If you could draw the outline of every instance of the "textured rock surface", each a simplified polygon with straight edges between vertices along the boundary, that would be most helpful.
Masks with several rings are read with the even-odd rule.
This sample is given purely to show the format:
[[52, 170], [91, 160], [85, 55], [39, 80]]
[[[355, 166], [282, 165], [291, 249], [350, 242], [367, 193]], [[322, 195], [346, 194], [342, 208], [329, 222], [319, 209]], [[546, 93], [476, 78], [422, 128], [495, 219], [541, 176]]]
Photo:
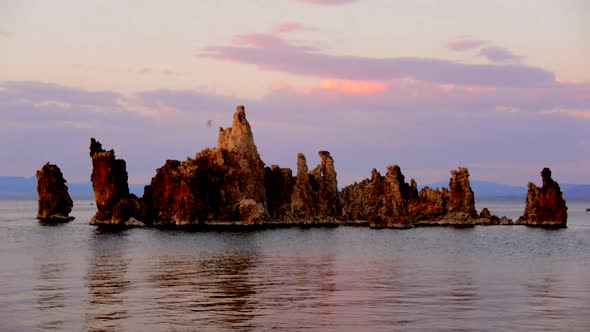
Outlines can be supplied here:
[[134, 194], [130, 194], [128, 184], [128, 175], [126, 169], [126, 164], [124, 160], [116, 159], [115, 154], [113, 150], [105, 151], [99, 142], [92, 137], [90, 147], [90, 156], [92, 160], [93, 169], [91, 179], [95, 196], [96, 205], [98, 210], [89, 223], [97, 225], [137, 226], [137, 219], [141, 214], [141, 205], [140, 201]]
[[450, 219], [461, 220], [469, 220], [479, 218], [475, 206], [475, 201], [474, 194], [470, 186], [469, 177], [469, 173], [467, 169], [459, 166], [458, 170], [451, 170], [451, 178], [449, 184], [449, 192], [447, 208], [447, 215]]
[[145, 188], [143, 199], [143, 220], [151, 224], [158, 225], [165, 225], [169, 224], [182, 225], [194, 223], [204, 219], [207, 209], [197, 190], [197, 179], [193, 176], [195, 165], [194, 160], [190, 160], [182, 163], [175, 160], [167, 160], [164, 166], [158, 169], [155, 177], [151, 179], [151, 184]]
[[93, 161], [93, 179], [98, 211], [92, 223], [103, 224], [135, 223], [138, 219], [155, 226], [283, 224], [336, 224], [344, 222], [357, 225], [369, 223], [372, 227], [405, 228], [426, 225], [468, 225], [510, 222], [491, 215], [488, 210], [479, 217], [475, 209], [475, 199], [469, 183], [469, 172], [464, 168], [452, 171], [448, 189], [433, 189], [426, 187], [419, 192], [417, 183], [412, 179], [408, 185], [398, 165], [389, 166], [384, 177], [374, 168], [370, 179], [348, 186], [339, 192], [334, 159], [328, 151], [319, 151], [320, 163], [310, 172], [305, 155], [298, 153], [296, 175], [289, 169], [277, 166], [265, 167], [254, 142], [254, 137], [243, 106], [237, 106], [231, 128], [220, 128], [217, 147], [205, 149], [185, 161], [169, 160], [157, 170], [141, 201], [129, 193], [124, 160], [116, 159], [113, 151], [104, 151], [98, 142], [92, 140], [90, 153]]
[[407, 228], [417, 226], [442, 225], [469, 226], [480, 224], [489, 224], [512, 223], [509, 219], [484, 214], [484, 218], [480, 218], [476, 212], [474, 195], [469, 182], [469, 174], [466, 168], [451, 171], [450, 190], [445, 188], [441, 190], [424, 187], [418, 194], [416, 181], [412, 179], [408, 185], [398, 165], [389, 166], [386, 176], [381, 176], [377, 170], [372, 171], [371, 178], [344, 188], [340, 194], [343, 205], [343, 214], [346, 219], [357, 220], [368, 220], [373, 228]]
[[225, 150], [236, 154], [237, 160], [240, 166], [240, 172], [246, 176], [242, 177], [239, 182], [240, 195], [242, 199], [252, 199], [257, 202], [264, 202], [265, 198], [265, 189], [264, 185], [265, 175], [265, 164], [261, 159], [258, 152], [250, 125], [247, 120], [244, 106], [238, 106], [233, 118], [233, 122], [231, 127], [226, 129], [220, 128], [218, 140], [218, 150]]
[[300, 152], [297, 157], [297, 173], [293, 193], [291, 197], [291, 214], [294, 219], [311, 219], [317, 215], [317, 196], [316, 191], [318, 186], [313, 177], [309, 175], [306, 157]]
[[331, 216], [341, 216], [342, 211], [339, 197], [337, 181], [337, 174], [335, 169], [334, 160], [328, 151], [319, 151], [319, 156], [321, 160], [319, 165], [310, 172], [310, 175], [314, 178], [314, 182], [317, 183], [317, 213], [320, 219], [325, 219]]
[[553, 228], [562, 228], [566, 227], [567, 221], [567, 207], [558, 183], [552, 179], [550, 168], [544, 168], [541, 173], [543, 183], [541, 189], [532, 183], [528, 183], [528, 189], [525, 208], [523, 215], [518, 220], [519, 224], [542, 227]]
[[273, 165], [265, 169], [265, 182], [267, 207], [270, 218], [276, 220], [283, 220], [286, 216], [290, 216], [291, 212], [291, 196], [293, 195], [295, 184], [295, 178], [293, 177], [292, 170], [287, 168], [281, 168], [277, 165]]
[[38, 210], [37, 219], [51, 222], [68, 221], [75, 218], [68, 215], [72, 212], [73, 202], [69, 194], [67, 185], [62, 173], [58, 166], [47, 163], [41, 169], [36, 172], [38, 199]]
[[207, 148], [197, 154], [194, 159], [190, 158], [183, 162], [170, 160], [158, 170], [150, 185], [145, 188], [143, 218], [150, 224], [162, 226], [171, 225], [193, 225], [219, 221], [235, 221], [247, 224], [261, 222], [266, 216], [266, 185], [269, 180], [264, 164], [260, 158], [243, 106], [238, 106], [233, 118], [232, 127], [225, 129], [220, 128], [217, 148]]

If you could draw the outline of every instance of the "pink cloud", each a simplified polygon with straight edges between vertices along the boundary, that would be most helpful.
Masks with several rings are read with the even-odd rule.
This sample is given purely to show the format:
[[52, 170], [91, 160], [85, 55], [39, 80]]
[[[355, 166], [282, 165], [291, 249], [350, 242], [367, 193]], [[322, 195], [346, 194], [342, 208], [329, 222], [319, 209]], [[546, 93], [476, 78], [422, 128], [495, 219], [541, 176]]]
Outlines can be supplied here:
[[487, 58], [489, 61], [502, 63], [503, 62], [519, 62], [523, 57], [513, 54], [510, 50], [502, 47], [490, 46], [489, 47], [485, 47], [481, 49], [478, 55]]
[[278, 24], [274, 31], [278, 33], [289, 33], [299, 31], [304, 29], [305, 28], [303, 24], [296, 22], [285, 22]]
[[236, 36], [233, 40], [232, 45], [207, 47], [200, 56], [221, 60], [253, 65], [262, 69], [293, 74], [317, 77], [330, 77], [345, 80], [368, 81], [386, 81], [394, 79], [409, 78], [443, 84], [497, 87], [539, 87], [556, 85], [555, 74], [542, 68], [516, 64], [502, 65], [480, 64], [469, 64], [442, 59], [413, 57], [385, 58], [373, 58], [358, 56], [344, 56], [324, 54], [317, 48], [292, 44], [275, 35], [269, 34], [247, 34]]
[[445, 46], [448, 48], [459, 52], [471, 50], [475, 48], [477, 48], [487, 43], [487, 42], [482, 40], [464, 39], [460, 39], [458, 40], [453, 40], [448, 42]]
[[304, 3], [320, 5], [342, 5], [352, 3], [359, 1], [360, 0], [295, 0], [300, 3]]
[[347, 80], [333, 79], [324, 79], [320, 84], [320, 88], [326, 90], [335, 91], [339, 93], [346, 94], [350, 94], [369, 95], [382, 92], [386, 90], [388, 86], [386, 83], [382, 82], [360, 81]]

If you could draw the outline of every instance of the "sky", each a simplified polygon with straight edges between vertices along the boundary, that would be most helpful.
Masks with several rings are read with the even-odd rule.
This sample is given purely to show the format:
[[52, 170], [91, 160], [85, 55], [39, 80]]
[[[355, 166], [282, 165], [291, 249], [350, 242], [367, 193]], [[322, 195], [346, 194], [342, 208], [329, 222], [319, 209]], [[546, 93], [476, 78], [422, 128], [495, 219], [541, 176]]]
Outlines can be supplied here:
[[147, 183], [166, 159], [184, 160], [206, 147], [216, 146], [218, 128], [230, 126], [235, 106], [244, 104], [261, 157], [269, 165], [296, 168], [297, 152], [305, 153], [310, 169], [318, 163], [317, 150], [328, 150], [333, 154], [340, 186], [369, 177], [372, 167], [384, 173], [387, 165], [398, 164], [406, 176], [422, 184], [448, 180], [450, 168], [469, 167], [472, 179], [524, 186], [528, 181], [540, 182], [540, 169], [551, 166], [555, 180], [564, 183], [590, 183], [590, 4], [584, 0], [510, 0], [482, 1], [460, 0], [201, 0], [197, 1], [31, 0], [0, 0], [0, 176], [32, 176], [46, 161], [58, 164], [69, 182], [89, 181], [91, 169], [88, 147], [93, 136], [126, 161], [131, 183]]

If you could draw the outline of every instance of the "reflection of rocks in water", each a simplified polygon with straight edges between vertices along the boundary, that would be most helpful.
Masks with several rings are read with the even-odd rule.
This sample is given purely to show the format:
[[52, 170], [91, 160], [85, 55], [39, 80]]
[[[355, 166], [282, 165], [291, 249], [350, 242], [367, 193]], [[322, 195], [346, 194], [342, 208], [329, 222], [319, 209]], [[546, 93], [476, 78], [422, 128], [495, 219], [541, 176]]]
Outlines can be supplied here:
[[120, 321], [129, 317], [126, 304], [125, 303], [126, 297], [125, 293], [129, 290], [131, 282], [126, 278], [129, 262], [125, 257], [125, 252], [126, 244], [125, 233], [103, 233], [101, 230], [97, 229], [94, 236], [91, 240], [91, 247], [93, 250], [92, 257], [88, 263], [88, 267], [86, 284], [89, 294], [89, 308], [86, 317], [87, 329], [100, 331], [116, 328], [120, 328]]
[[[66, 289], [62, 284], [65, 268], [64, 263], [44, 262], [38, 262], [36, 258], [33, 263], [37, 269], [37, 284], [33, 290], [36, 296], [36, 307], [39, 311], [38, 317], [40, 317], [38, 328], [44, 330], [59, 330], [63, 329], [64, 320], [64, 315], [63, 311], [66, 306], [65, 295]], [[47, 259], [43, 256], [42, 260]]]
[[329, 326], [338, 319], [334, 314], [334, 307], [335, 303], [331, 297], [336, 294], [335, 267], [335, 260], [333, 255], [320, 255], [301, 257], [297, 256], [273, 257], [257, 267], [255, 272], [260, 279], [257, 283], [260, 290], [257, 295], [261, 307], [260, 311], [270, 317], [274, 316], [279, 317], [285, 313], [289, 314], [289, 319], [264, 320], [265, 327], [279, 330], [294, 330], [310, 328], [317, 328], [321, 326]]
[[[538, 275], [530, 280], [526, 286], [528, 298], [528, 303], [523, 303], [520, 314], [521, 318], [525, 321], [535, 321], [535, 328], [539, 329], [544, 328], [554, 330], [563, 329], [562, 320], [565, 320], [581, 309], [575, 302], [562, 295], [567, 292], [559, 282], [559, 272], [555, 271], [545, 272]], [[583, 318], [580, 314], [579, 318]]]
[[189, 324], [197, 324], [202, 330], [223, 328], [244, 331], [256, 329], [252, 322], [253, 312], [258, 309], [254, 299], [256, 283], [250, 277], [250, 271], [255, 265], [256, 260], [253, 255], [243, 254], [211, 256], [204, 260], [200, 260], [193, 257], [170, 256], [162, 256], [153, 268], [152, 281], [156, 283], [157, 290], [156, 301], [162, 314], [166, 318], [165, 322], [160, 321], [155, 323], [165, 323], [167, 327], [171, 326], [185, 327]]

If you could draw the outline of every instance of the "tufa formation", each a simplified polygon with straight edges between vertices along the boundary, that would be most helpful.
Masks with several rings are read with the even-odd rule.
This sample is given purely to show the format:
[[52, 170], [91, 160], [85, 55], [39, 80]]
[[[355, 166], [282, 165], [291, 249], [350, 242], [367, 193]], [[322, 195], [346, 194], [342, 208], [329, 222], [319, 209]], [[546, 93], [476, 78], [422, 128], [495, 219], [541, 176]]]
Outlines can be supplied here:
[[69, 194], [67, 185], [62, 173], [57, 165], [46, 163], [41, 169], [36, 172], [38, 199], [38, 210], [37, 219], [49, 222], [61, 222], [73, 220], [74, 217], [69, 216], [73, 206], [73, 202]]
[[130, 194], [128, 184], [128, 175], [126, 169], [126, 164], [124, 160], [116, 159], [115, 154], [113, 150], [105, 151], [99, 142], [92, 137], [90, 147], [90, 156], [92, 160], [93, 172], [92, 170], [91, 180], [95, 196], [96, 204], [98, 210], [91, 220], [89, 224], [100, 225], [129, 226], [141, 226], [142, 224], [137, 218], [140, 216], [141, 210], [140, 200], [134, 194]]
[[511, 225], [512, 220], [491, 215], [486, 208], [479, 215], [475, 208], [474, 194], [470, 186], [468, 169], [462, 167], [452, 171], [448, 188], [436, 189], [426, 187], [419, 191], [416, 181], [407, 182], [398, 165], [389, 166], [384, 177], [374, 168], [370, 178], [338, 190], [337, 176], [333, 158], [328, 151], [319, 151], [320, 163], [310, 171], [304, 154], [298, 153], [296, 174], [290, 169], [274, 165], [267, 167], [261, 159], [243, 106], [237, 106], [231, 127], [219, 130], [218, 143], [215, 148], [207, 148], [184, 161], [168, 160], [156, 172], [141, 199], [129, 193], [125, 162], [115, 158], [114, 151], [105, 151], [97, 140], [91, 139], [90, 154], [93, 166], [92, 180], [98, 210], [90, 224], [126, 226], [145, 225], [159, 227], [236, 225], [263, 225], [336, 224], [367, 225], [376, 228], [406, 228], [437, 225], [466, 226], [483, 225]]
[[372, 172], [371, 178], [344, 188], [340, 194], [346, 219], [357, 220], [368, 220], [371, 227], [376, 228], [409, 228], [417, 226], [433, 226], [437, 225], [462, 226], [512, 224], [511, 220], [491, 215], [488, 210], [481, 217], [477, 214], [473, 192], [470, 186], [468, 169], [461, 167], [457, 170], [452, 170], [448, 189], [437, 190], [425, 187], [418, 193], [416, 181], [412, 179], [409, 184], [405, 182], [405, 178], [398, 165], [388, 166], [386, 175], [382, 176], [375, 168]]
[[544, 168], [541, 173], [542, 179], [542, 187], [540, 188], [533, 183], [529, 183], [527, 192], [525, 209], [523, 215], [518, 219], [518, 223], [529, 226], [534, 226], [548, 228], [565, 228], [567, 223], [567, 207], [558, 183], [552, 179], [550, 168]]

